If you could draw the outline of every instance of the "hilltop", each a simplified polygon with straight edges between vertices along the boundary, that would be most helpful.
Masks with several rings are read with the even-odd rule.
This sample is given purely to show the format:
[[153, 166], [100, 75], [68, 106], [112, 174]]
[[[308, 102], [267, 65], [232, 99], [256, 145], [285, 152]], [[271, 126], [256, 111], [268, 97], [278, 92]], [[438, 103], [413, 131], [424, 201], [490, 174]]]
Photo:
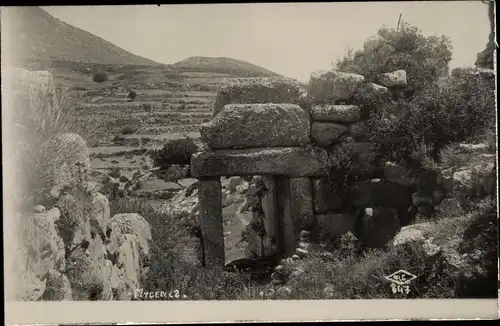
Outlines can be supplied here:
[[281, 75], [264, 68], [245, 61], [224, 57], [211, 57], [193, 56], [178, 62], [173, 65], [174, 67], [189, 70], [197, 69], [195, 70], [213, 71], [223, 73], [232, 73], [243, 72], [251, 76], [281, 76]]
[[161, 64], [131, 53], [95, 35], [66, 23], [54, 17], [39, 7], [9, 7], [7, 17], [9, 21], [9, 34], [8, 47], [12, 49], [19, 60], [28, 60], [45, 61], [50, 60], [107, 64], [125, 64], [145, 66], [157, 66]]

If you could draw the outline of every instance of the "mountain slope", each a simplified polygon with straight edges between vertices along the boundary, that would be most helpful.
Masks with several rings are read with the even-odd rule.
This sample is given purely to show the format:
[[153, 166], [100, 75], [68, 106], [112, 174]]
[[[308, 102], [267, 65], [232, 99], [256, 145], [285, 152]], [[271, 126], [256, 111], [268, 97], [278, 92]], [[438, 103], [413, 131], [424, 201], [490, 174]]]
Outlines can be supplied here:
[[230, 72], [243, 71], [248, 73], [248, 75], [261, 76], [280, 76], [280, 75], [262, 67], [250, 63], [245, 61], [230, 58], [222, 57], [215, 58], [209, 57], [193, 56], [178, 62], [173, 65], [175, 67], [187, 69], [197, 69], [209, 71]]
[[39, 7], [11, 7], [6, 10], [6, 20], [3, 24], [8, 24], [8, 45], [20, 60], [53, 60], [109, 64], [127, 64], [134, 65], [155, 66], [160, 64], [153, 61], [133, 54], [97, 36], [68, 24], [52, 16]]

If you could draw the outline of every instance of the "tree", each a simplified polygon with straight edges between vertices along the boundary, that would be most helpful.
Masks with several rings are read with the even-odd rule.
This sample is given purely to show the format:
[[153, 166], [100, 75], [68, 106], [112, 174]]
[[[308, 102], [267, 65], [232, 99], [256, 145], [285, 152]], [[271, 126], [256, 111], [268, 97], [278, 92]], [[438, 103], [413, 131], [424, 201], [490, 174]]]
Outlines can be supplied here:
[[416, 92], [437, 81], [439, 77], [448, 76], [448, 65], [452, 57], [451, 41], [445, 36], [433, 36], [425, 37], [419, 28], [411, 25], [402, 20], [398, 30], [384, 26], [379, 29], [376, 35], [365, 42], [362, 50], [354, 51], [350, 49], [342, 60], [338, 60], [335, 65], [336, 70], [356, 73], [364, 76], [366, 80], [376, 82], [376, 77], [381, 73], [389, 72], [401, 69], [407, 70], [408, 84], [405, 91], [405, 97], [410, 97]]
[[132, 90], [128, 90], [128, 93], [127, 98], [131, 101], [133, 101], [137, 96], [136, 92]]
[[93, 77], [93, 81], [97, 83], [101, 83], [107, 81], [109, 77], [107, 73], [105, 72], [96, 72]]
[[168, 170], [171, 165], [189, 166], [190, 162], [191, 156], [198, 151], [198, 147], [192, 138], [182, 138], [180, 139], [172, 140], [165, 144], [163, 148], [159, 150], [154, 151], [150, 154], [155, 166], [156, 166], [163, 170]]

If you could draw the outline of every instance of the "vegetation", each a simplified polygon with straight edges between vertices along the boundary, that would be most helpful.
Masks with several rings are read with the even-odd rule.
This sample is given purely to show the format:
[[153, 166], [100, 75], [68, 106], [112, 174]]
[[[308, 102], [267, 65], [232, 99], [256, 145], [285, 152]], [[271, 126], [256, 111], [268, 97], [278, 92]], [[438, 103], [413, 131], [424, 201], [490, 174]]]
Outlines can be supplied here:
[[76, 145], [70, 146], [60, 138], [63, 133], [76, 133], [87, 139], [87, 142], [91, 142], [95, 125], [89, 123], [85, 124], [74, 115], [72, 108], [68, 103], [64, 93], [56, 94], [56, 98], [47, 90], [31, 103], [25, 100], [16, 101], [17, 108], [13, 111], [18, 115], [16, 119], [17, 132], [15, 160], [16, 164], [16, 178], [21, 183], [15, 190], [19, 192], [16, 196], [18, 201], [27, 207], [38, 204], [44, 204], [53, 197], [50, 194], [51, 187], [54, 185], [55, 169], [61, 167], [63, 163], [73, 159], [81, 153], [82, 148]]
[[98, 72], [93, 75], [93, 81], [97, 83], [101, 83], [107, 81], [109, 77], [109, 75], [105, 72]]
[[194, 140], [190, 138], [182, 138], [170, 141], [160, 150], [152, 151], [151, 150], [150, 155], [153, 160], [155, 166], [156, 166], [163, 170], [168, 170], [172, 165], [189, 166], [191, 157], [194, 153], [198, 152], [198, 147]]
[[440, 77], [448, 75], [448, 65], [452, 57], [451, 41], [445, 36], [435, 36], [425, 37], [419, 28], [402, 21], [398, 30], [384, 26], [378, 30], [377, 35], [365, 42], [363, 50], [355, 51], [350, 49], [344, 58], [336, 62], [335, 68], [341, 71], [361, 74], [369, 81], [376, 82], [378, 74], [403, 69], [407, 72], [408, 84], [405, 90], [405, 97], [409, 97], [436, 81]]
[[415, 158], [415, 154], [426, 148], [426, 155], [436, 161], [440, 161], [439, 154], [443, 147], [454, 142], [476, 141], [495, 131], [495, 111], [494, 82], [464, 70], [455, 70], [445, 85], [438, 84], [439, 78], [448, 76], [448, 64], [451, 59], [451, 46], [448, 38], [444, 36], [424, 37], [418, 28], [403, 21], [398, 31], [384, 27], [378, 31], [378, 36], [366, 42], [363, 50], [355, 52], [351, 51], [341, 60], [336, 63], [336, 69], [362, 74], [367, 80], [377, 82], [377, 74], [403, 69], [407, 72], [408, 83], [403, 98], [397, 101], [389, 101], [380, 95], [370, 97], [365, 94], [358, 94], [357, 99], [370, 130], [369, 139], [382, 145], [382, 149], [389, 160], [413, 162], [423, 158]]
[[[358, 240], [351, 234], [344, 235], [331, 251], [326, 251], [319, 246], [312, 245], [306, 258], [284, 264], [286, 283], [279, 285], [255, 283], [246, 272], [229, 272], [218, 269], [203, 268], [199, 261], [199, 243], [184, 225], [180, 216], [166, 215], [155, 210], [145, 201], [125, 199], [112, 200], [112, 214], [128, 212], [138, 212], [147, 219], [151, 226], [154, 243], [149, 271], [142, 280], [143, 289], [169, 291], [178, 290], [190, 299], [201, 300], [270, 299], [279, 298], [279, 288], [285, 286], [291, 289], [286, 299], [376, 299], [403, 298], [402, 294], [394, 294], [385, 277], [400, 269], [404, 269], [416, 275], [418, 279], [412, 284], [407, 298], [454, 298], [460, 295], [456, 280], [457, 274], [445, 264], [442, 255], [439, 259], [431, 260], [421, 245], [415, 244], [360, 252]], [[460, 239], [462, 233], [471, 233], [469, 241], [475, 241], [469, 227], [477, 220], [481, 221], [495, 212], [495, 202], [486, 200], [475, 205], [469, 213], [458, 217], [446, 218], [429, 222], [433, 224], [429, 230], [436, 239]], [[482, 261], [490, 271], [496, 259]], [[485, 288], [478, 296], [486, 297], [492, 292]], [[297, 276], [292, 273], [298, 268], [307, 271]], [[468, 249], [469, 244], [465, 243], [461, 246]], [[490, 241], [489, 236], [481, 241]]]
[[129, 101], [133, 101], [137, 96], [137, 93], [135, 91], [131, 90], [129, 90], [128, 92], [127, 99], [128, 97]]

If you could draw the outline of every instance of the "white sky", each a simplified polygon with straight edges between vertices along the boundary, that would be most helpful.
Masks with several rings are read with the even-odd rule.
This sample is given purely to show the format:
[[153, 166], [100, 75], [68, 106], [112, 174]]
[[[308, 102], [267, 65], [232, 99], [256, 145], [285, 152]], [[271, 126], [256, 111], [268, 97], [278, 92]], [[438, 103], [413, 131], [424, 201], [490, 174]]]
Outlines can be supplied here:
[[473, 66], [477, 53], [484, 49], [489, 35], [488, 6], [478, 1], [444, 1], [426, 2], [400, 2], [330, 3], [234, 4], [119, 6], [58, 6], [42, 8], [59, 19], [103, 38], [135, 54], [166, 64], [174, 63], [191, 56], [228, 57], [248, 61], [281, 74], [307, 82], [312, 71], [331, 68], [331, 63], [342, 57], [348, 47], [361, 48], [365, 40], [372, 35], [383, 25], [396, 27], [399, 15], [411, 24], [420, 27], [425, 35], [446, 35], [452, 39], [453, 53], [452, 68], [459, 66]]

